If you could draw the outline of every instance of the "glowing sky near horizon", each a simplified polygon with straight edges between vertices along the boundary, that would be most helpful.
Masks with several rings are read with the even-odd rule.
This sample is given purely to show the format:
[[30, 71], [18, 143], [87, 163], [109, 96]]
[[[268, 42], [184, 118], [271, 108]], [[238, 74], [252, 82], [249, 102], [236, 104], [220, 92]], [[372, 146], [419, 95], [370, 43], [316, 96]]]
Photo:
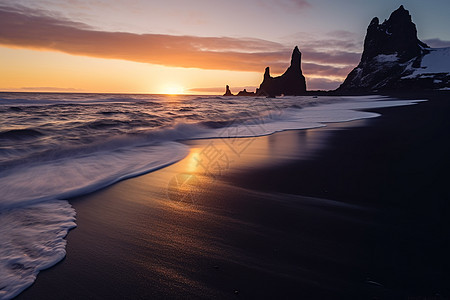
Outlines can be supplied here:
[[251, 89], [259, 85], [265, 66], [270, 66], [272, 75], [280, 74], [288, 65], [293, 47], [298, 45], [303, 54], [303, 71], [307, 79], [308, 89], [335, 89], [359, 60], [366, 28], [372, 18], [376, 16], [383, 20], [402, 4], [409, 10], [418, 29], [419, 38], [434, 47], [450, 46], [450, 20], [447, 15], [450, 10], [450, 0], [363, 1], [359, 0], [250, 0], [244, 1], [168, 0], [164, 1], [120, 0], [113, 1], [99, 0], [86, 1], [30, 0], [0, 1], [0, 91], [67, 91], [96, 92], [149, 93], [179, 92], [202, 94], [223, 92], [225, 84], [229, 84], [234, 92], [245, 87]]

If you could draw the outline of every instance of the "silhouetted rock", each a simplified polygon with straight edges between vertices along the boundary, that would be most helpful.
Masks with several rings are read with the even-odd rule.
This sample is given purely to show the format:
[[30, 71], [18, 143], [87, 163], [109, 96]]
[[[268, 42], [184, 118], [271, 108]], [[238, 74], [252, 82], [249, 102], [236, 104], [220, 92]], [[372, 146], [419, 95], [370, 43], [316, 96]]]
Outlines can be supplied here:
[[261, 95], [268, 96], [272, 97], [282, 95], [304, 95], [306, 92], [306, 85], [305, 78], [302, 73], [301, 66], [301, 53], [296, 45], [293, 51], [291, 59], [291, 63], [289, 67], [284, 74], [278, 77], [271, 77], [269, 67], [266, 68], [264, 74], [263, 81], [257, 91], [257, 95]]
[[226, 85], [226, 91], [224, 95], [222, 96], [234, 96], [231, 92], [229, 86], [230, 85]]
[[245, 89], [242, 91], [238, 92], [237, 96], [254, 96], [256, 95], [255, 92], [249, 92]]
[[397, 91], [415, 89], [438, 89], [448, 87], [450, 83], [449, 69], [441, 65], [437, 67], [442, 59], [444, 61], [450, 48], [432, 49], [417, 38], [417, 31], [409, 13], [401, 5], [392, 15], [380, 25], [377, 17], [373, 18], [368, 27], [364, 43], [364, 49], [359, 65], [349, 73], [343, 84], [336, 90], [340, 92], [355, 92], [359, 93], [381, 91]]
[[373, 18], [373, 19], [368, 27], [364, 45], [364, 51], [362, 55], [362, 61], [367, 61], [381, 54], [388, 55], [396, 54], [400, 62], [404, 62], [423, 54], [423, 48], [429, 48], [429, 46], [422, 42], [417, 37], [417, 32], [416, 27], [412, 20], [411, 16], [407, 10], [405, 10], [402, 4], [397, 10], [392, 13], [389, 19], [380, 24], [377, 17]]

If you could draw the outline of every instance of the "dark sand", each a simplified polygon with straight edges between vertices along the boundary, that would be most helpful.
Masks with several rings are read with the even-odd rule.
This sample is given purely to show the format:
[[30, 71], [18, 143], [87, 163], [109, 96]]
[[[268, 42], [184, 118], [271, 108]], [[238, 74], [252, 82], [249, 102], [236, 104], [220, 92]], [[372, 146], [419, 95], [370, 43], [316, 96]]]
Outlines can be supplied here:
[[[191, 141], [191, 155], [178, 163], [156, 172], [121, 182], [101, 191], [71, 201], [77, 212], [77, 227], [68, 234], [67, 258], [56, 266], [40, 273], [34, 285], [20, 295], [17, 299], [138, 299], [178, 297], [337, 299], [439, 299], [438, 294], [445, 300], [450, 294], [450, 194], [449, 190], [450, 150], [450, 93], [414, 96], [431, 100], [417, 105], [373, 110], [383, 115], [374, 119], [331, 125], [326, 128], [278, 133], [267, 137], [234, 140], [232, 146], [224, 140]], [[207, 150], [215, 150], [212, 146], [224, 151], [219, 164], [207, 164], [212, 172], [206, 176], [196, 159], [206, 164]]]

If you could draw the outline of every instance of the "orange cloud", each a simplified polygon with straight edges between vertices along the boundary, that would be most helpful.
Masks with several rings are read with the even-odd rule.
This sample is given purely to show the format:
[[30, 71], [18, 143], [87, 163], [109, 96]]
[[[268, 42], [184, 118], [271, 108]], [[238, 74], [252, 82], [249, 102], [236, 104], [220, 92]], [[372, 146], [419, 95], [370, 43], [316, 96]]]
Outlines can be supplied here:
[[17, 91], [30, 92], [38, 92], [42, 91], [53, 92], [80, 92], [83, 90], [72, 88], [71, 88], [51, 87], [23, 87], [19, 88], [6, 88], [5, 90]]
[[[208, 69], [250, 71], [261, 71], [267, 63], [278, 67], [281, 58], [286, 59], [290, 53], [278, 43], [255, 39], [244, 40], [235, 38], [217, 37], [178, 36], [157, 34], [137, 34], [118, 32], [106, 32], [80, 28], [79, 24], [68, 21], [55, 19], [49, 16], [36, 15], [24, 9], [10, 9], [0, 8], [0, 44], [11, 46], [47, 50], [59, 51], [71, 54], [82, 55], [104, 58], [121, 59], [133, 61], [179, 67], [188, 67]], [[277, 49], [274, 51], [267, 51], [267, 49]]]
[[[45, 50], [58, 51], [70, 54], [104, 58], [117, 59], [175, 67], [195, 68], [221, 70], [262, 72], [266, 66], [270, 66], [273, 74], [282, 73], [288, 65], [292, 50], [279, 43], [258, 39], [246, 39], [223, 37], [209, 37], [181, 36], [157, 34], [137, 34], [121, 32], [109, 32], [94, 30], [83, 24], [55, 18], [52, 14], [33, 10], [23, 7], [10, 7], [0, 6], [0, 44], [9, 46]], [[303, 64], [304, 74], [318, 74], [343, 77], [359, 59], [359, 55], [352, 52], [338, 51], [315, 51], [303, 49], [303, 57], [307, 62]], [[343, 64], [343, 67], [331, 66], [327, 64]], [[300, 4], [307, 5], [305, 1], [296, 1]]]

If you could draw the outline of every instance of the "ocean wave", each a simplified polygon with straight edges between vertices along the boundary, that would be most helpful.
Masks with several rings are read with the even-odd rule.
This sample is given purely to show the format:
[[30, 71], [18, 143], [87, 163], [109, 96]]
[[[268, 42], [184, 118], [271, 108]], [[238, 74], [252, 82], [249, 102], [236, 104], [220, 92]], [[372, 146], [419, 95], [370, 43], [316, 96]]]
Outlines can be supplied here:
[[15, 106], [11, 106], [10, 108], [9, 106], [9, 110], [14, 111], [22, 111], [23, 109], [19, 107]]
[[205, 121], [198, 124], [203, 125], [209, 128], [222, 128], [227, 126], [231, 124], [233, 122], [230, 120], [226, 120], [222, 121]]
[[39, 137], [43, 135], [44, 134], [35, 129], [11, 129], [13, 130], [9, 130], [0, 132], [0, 139], [4, 139], [17, 140], [33, 138]]
[[0, 210], [26, 206], [35, 203], [53, 199], [65, 199], [94, 191], [130, 177], [135, 176], [163, 167], [182, 159], [187, 153], [187, 146], [179, 143], [169, 142], [155, 145], [136, 145], [132, 147], [117, 147], [112, 150], [104, 150], [66, 155], [53, 159], [48, 159], [37, 160], [32, 163], [20, 165], [0, 172], [0, 182], [2, 198], [0, 205]]
[[164, 97], [156, 95], [144, 95], [122, 94], [102, 94], [80, 93], [26, 93], [2, 92], [0, 95], [0, 105], [38, 105], [77, 104], [75, 105], [83, 104], [106, 103], [134, 103], [141, 102], [150, 105], [161, 105], [158, 101]]

